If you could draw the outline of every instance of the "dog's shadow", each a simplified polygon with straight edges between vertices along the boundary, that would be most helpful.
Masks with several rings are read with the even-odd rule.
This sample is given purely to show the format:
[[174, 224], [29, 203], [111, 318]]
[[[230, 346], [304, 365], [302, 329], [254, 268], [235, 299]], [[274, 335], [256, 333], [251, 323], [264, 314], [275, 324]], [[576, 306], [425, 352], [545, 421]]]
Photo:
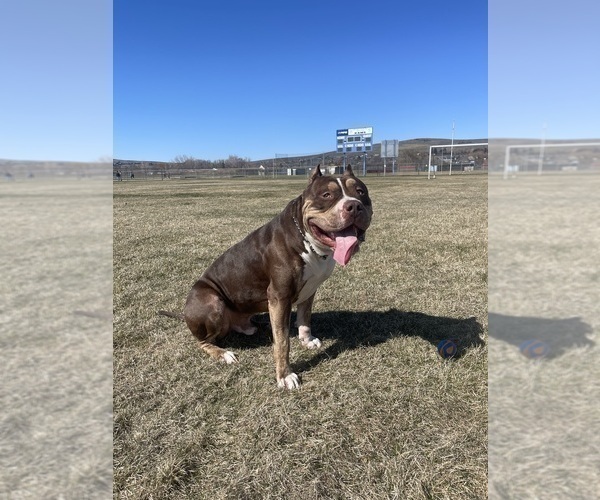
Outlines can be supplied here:
[[[312, 333], [326, 343], [326, 348], [316, 351], [316, 355], [299, 367], [304, 370], [315, 366], [327, 359], [334, 359], [343, 352], [359, 348], [378, 345], [397, 337], [420, 337], [435, 346], [443, 339], [452, 339], [457, 345], [456, 359], [470, 349], [484, 344], [481, 336], [484, 328], [474, 317], [460, 319], [429, 315], [417, 312], [406, 312], [395, 309], [381, 312], [373, 311], [356, 312], [348, 311], [336, 311], [316, 313], [312, 315]], [[270, 345], [272, 341], [268, 313], [255, 317], [255, 324], [259, 326], [258, 332], [252, 336], [236, 334], [229, 336], [226, 341], [227, 346], [243, 350]], [[297, 329], [293, 328], [296, 317], [292, 314], [292, 336], [297, 335]]]
[[596, 344], [587, 336], [593, 332], [591, 326], [583, 321], [578, 317], [574, 317], [562, 319], [549, 319], [533, 317], [519, 317], [493, 313], [489, 313], [489, 332], [492, 337], [519, 347], [526, 341], [533, 340], [539, 340], [547, 344], [548, 350], [544, 357], [548, 359], [559, 357], [571, 349], [581, 347], [592, 347]]

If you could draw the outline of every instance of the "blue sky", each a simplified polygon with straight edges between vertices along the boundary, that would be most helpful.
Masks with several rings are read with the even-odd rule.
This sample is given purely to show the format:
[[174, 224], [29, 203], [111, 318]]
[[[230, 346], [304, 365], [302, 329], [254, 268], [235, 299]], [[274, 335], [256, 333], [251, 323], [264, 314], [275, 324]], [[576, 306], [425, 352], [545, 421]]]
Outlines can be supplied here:
[[540, 138], [545, 123], [547, 139], [600, 138], [600, 67], [598, 61], [600, 4], [583, 0], [550, 3], [540, 0], [489, 0], [489, 42], [487, 3], [477, 0], [450, 3], [432, 0], [411, 3], [394, 1], [216, 2], [180, 0], [164, 1], [110, 0], [23, 0], [0, 2], [0, 158], [91, 161], [111, 157], [168, 160], [180, 154], [218, 160], [232, 154], [258, 159], [280, 153], [311, 153], [333, 149], [336, 128], [374, 126], [374, 140], [450, 136], [453, 120], [458, 138], [503, 137]]
[[214, 160], [233, 155], [261, 159], [284, 153], [293, 154], [334, 150], [336, 129], [369, 126], [374, 127], [374, 141], [428, 137], [450, 137], [454, 120], [457, 138], [487, 138], [487, 5], [479, 0], [461, 2], [448, 9], [448, 2], [356, 1], [226, 1], [218, 2], [117, 0], [114, 5], [114, 156], [123, 159], [171, 160], [179, 154]]
[[600, 3], [587, 0], [576, 0], [549, 2], [545, 0], [490, 0], [489, 8], [489, 137], [516, 137], [539, 138], [544, 134], [549, 139], [600, 139]]
[[0, 81], [0, 158], [27, 160], [60, 160], [93, 161], [112, 155], [112, 2], [108, 0], [7, 0], [0, 2], [0, 66], [2, 74]]

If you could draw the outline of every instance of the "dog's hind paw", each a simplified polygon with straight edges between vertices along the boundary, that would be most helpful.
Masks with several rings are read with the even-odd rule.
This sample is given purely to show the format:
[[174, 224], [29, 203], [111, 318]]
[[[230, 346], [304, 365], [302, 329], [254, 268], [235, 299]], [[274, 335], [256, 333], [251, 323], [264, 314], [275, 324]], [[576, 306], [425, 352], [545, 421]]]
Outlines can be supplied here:
[[321, 341], [317, 338], [312, 336], [310, 336], [306, 338], [300, 338], [300, 340], [302, 344], [305, 348], [312, 349], [316, 349], [321, 347], [322, 345]]
[[294, 373], [292, 373], [284, 378], [278, 380], [278, 387], [287, 389], [292, 390], [300, 387], [300, 378]]
[[225, 351], [222, 355], [221, 360], [227, 364], [233, 364], [238, 363], [238, 360], [234, 353], [230, 351]]

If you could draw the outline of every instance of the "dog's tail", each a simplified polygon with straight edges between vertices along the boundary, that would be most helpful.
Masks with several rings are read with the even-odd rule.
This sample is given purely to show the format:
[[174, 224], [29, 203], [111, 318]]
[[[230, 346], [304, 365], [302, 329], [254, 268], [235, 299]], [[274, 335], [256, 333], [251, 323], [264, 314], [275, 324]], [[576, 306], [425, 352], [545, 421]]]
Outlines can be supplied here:
[[160, 310], [159, 309], [158, 314], [161, 315], [173, 318], [178, 319], [182, 321], [184, 320], [184, 316], [183, 313], [175, 313], [162, 310]]

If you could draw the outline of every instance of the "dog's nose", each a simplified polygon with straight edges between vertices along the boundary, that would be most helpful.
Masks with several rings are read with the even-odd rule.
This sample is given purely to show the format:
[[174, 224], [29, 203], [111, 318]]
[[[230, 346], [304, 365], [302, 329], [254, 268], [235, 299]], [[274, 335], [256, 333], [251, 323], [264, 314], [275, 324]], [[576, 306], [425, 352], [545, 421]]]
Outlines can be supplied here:
[[346, 201], [343, 208], [345, 212], [346, 212], [351, 215], [357, 216], [363, 209], [363, 207], [361, 203], [357, 201]]

